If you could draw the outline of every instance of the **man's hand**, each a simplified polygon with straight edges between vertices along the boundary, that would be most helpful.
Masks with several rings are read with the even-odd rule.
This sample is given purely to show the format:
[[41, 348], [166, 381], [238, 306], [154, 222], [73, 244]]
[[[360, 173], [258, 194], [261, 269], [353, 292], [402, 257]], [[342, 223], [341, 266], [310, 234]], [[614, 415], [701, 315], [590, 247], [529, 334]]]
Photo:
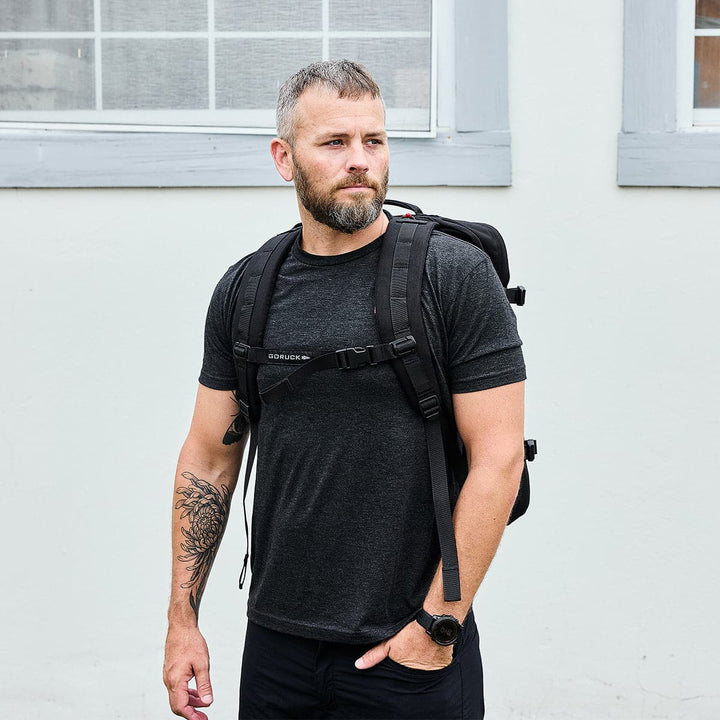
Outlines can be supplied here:
[[423, 670], [437, 670], [448, 666], [452, 662], [453, 650], [452, 646], [442, 646], [435, 643], [414, 619], [394, 636], [366, 652], [355, 664], [357, 668], [363, 670], [372, 667], [387, 657], [400, 664], [411, 668]]
[[[209, 673], [209, 652], [205, 641], [197, 627], [187, 627], [175, 628], [171, 626], [168, 632], [165, 649], [165, 659], [163, 677], [169, 696], [169, 702], [173, 713], [189, 720], [208, 720], [207, 715], [195, 708], [207, 707], [212, 703], [213, 699]], [[197, 690], [189, 687], [189, 682], [194, 677]]]

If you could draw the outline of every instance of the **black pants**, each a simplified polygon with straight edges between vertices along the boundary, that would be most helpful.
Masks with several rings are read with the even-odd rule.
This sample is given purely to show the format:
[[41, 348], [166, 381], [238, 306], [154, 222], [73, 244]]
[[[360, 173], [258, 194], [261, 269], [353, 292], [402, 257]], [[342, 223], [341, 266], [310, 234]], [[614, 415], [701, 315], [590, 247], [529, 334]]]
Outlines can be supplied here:
[[357, 670], [353, 662], [374, 645], [355, 645], [312, 640], [267, 629], [248, 622], [240, 686], [240, 720], [310, 718], [448, 720], [480, 720], [484, 717], [483, 678], [477, 629], [471, 612], [467, 618], [461, 640], [456, 647], [453, 660], [447, 668], [432, 671], [411, 669], [386, 658], [372, 669]]

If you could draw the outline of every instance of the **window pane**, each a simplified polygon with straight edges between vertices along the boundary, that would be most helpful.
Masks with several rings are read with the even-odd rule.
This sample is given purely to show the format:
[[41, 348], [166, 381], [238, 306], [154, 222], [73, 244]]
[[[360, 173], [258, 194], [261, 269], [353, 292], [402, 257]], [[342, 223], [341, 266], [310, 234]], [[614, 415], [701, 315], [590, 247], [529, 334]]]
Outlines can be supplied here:
[[208, 107], [208, 46], [205, 40], [177, 39], [164, 40], [132, 39], [111, 39], [103, 41], [103, 107], [107, 109], [199, 109]]
[[207, 0], [102, 0], [102, 31], [207, 31], [208, 25]]
[[699, 108], [720, 108], [720, 37], [696, 37], [695, 52], [695, 98], [694, 107]]
[[22, 111], [94, 109], [95, 103], [93, 40], [51, 40], [0, 40], [0, 111]]
[[0, 31], [6, 32], [15, 31], [35, 32], [48, 31], [88, 31], [93, 29], [93, 0], [0, 0]]
[[362, 2], [355, 0], [330, 0], [329, 8], [330, 22], [330, 30], [357, 31], [379, 30], [430, 31], [431, 27], [431, 0], [408, 0], [392, 2], [373, 0]]
[[700, 29], [713, 28], [720, 28], [720, 0], [696, 0], [696, 28]]
[[330, 41], [330, 54], [332, 58], [348, 58], [361, 63], [367, 67], [379, 85], [387, 107], [427, 109], [429, 122], [431, 68], [431, 48], [430, 39], [394, 39], [391, 43], [386, 39], [364, 39], [342, 38]]
[[289, 76], [305, 65], [321, 59], [322, 46], [320, 40], [290, 39], [286, 40], [264, 39], [217, 39], [216, 44], [216, 106], [223, 109], [236, 108], [275, 108], [279, 87]]
[[297, 2], [287, 0], [275, 2], [259, 2], [255, 0], [215, 0], [215, 26], [217, 31], [306, 31], [311, 30], [320, 31], [322, 27], [322, 0], [305, 0]]

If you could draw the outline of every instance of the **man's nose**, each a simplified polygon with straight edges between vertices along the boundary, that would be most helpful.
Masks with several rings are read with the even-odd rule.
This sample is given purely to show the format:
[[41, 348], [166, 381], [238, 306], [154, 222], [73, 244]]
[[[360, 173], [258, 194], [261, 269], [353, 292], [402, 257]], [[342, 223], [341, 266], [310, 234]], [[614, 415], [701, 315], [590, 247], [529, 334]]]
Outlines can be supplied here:
[[346, 170], [349, 172], [367, 172], [369, 168], [365, 146], [362, 142], [353, 142], [348, 147], [348, 152], [346, 160]]

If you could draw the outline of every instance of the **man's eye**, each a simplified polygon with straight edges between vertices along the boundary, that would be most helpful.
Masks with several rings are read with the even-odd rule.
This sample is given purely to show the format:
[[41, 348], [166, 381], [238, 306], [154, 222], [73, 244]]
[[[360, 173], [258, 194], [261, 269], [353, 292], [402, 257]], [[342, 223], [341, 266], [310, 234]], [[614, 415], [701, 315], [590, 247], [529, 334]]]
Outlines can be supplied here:
[[382, 143], [383, 142], [379, 139], [377, 138], [373, 138], [366, 141], [370, 144], [375, 145], [381, 145]]
[[342, 144], [342, 141], [338, 139], [335, 139], [330, 141], [326, 144], [333, 146], [338, 146]]

